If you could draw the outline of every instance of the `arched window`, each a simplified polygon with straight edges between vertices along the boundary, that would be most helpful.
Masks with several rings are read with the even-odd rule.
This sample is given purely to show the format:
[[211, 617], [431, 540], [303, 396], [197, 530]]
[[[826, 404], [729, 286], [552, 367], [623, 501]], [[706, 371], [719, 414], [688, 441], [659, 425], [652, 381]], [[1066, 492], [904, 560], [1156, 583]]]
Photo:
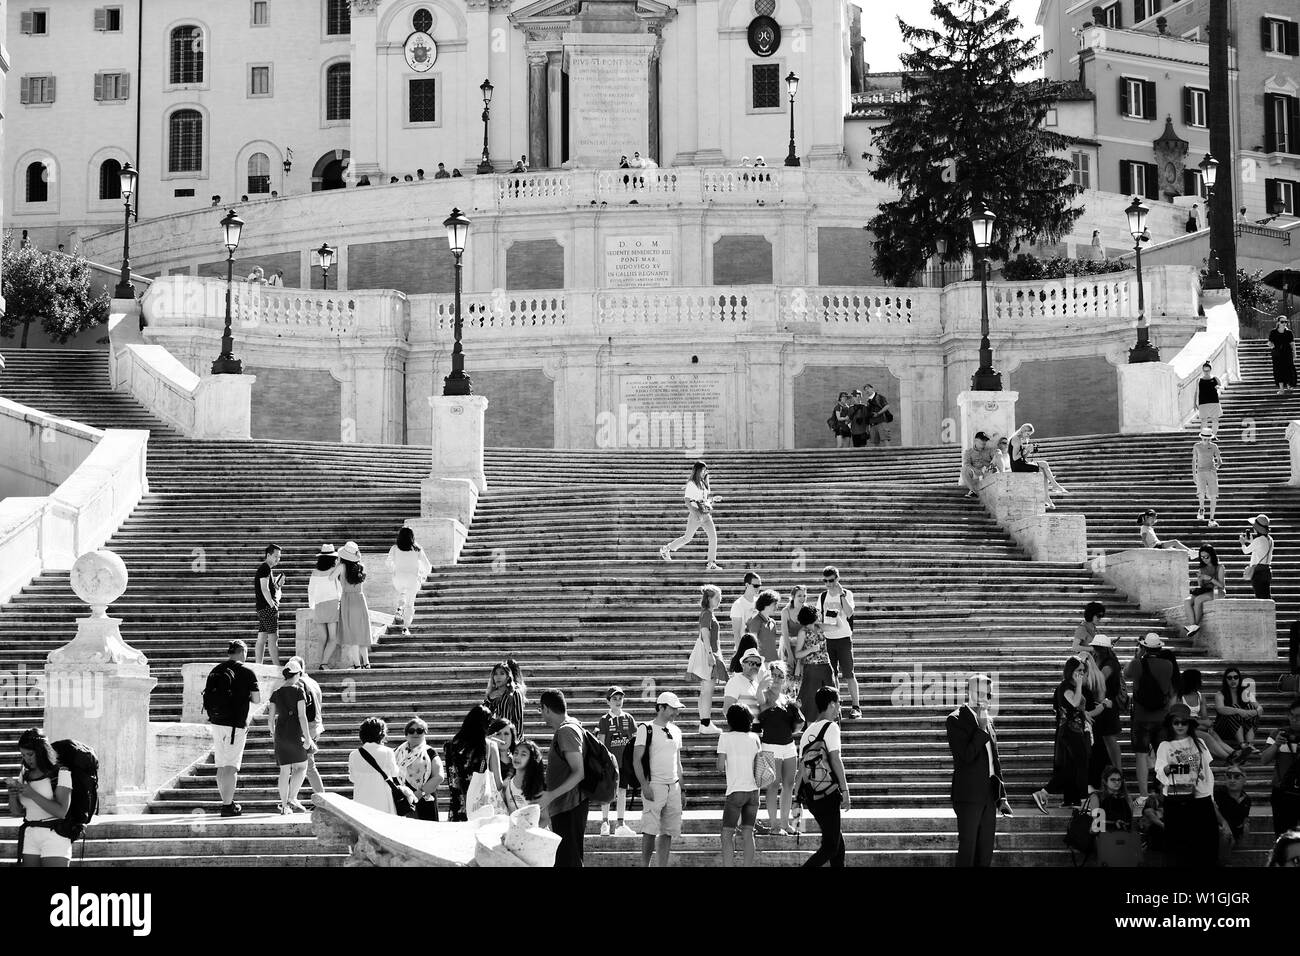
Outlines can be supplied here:
[[428, 9], [422, 8], [418, 8], [413, 15], [412, 22], [414, 30], [427, 33], [429, 32], [433, 22], [432, 15]]
[[168, 170], [173, 173], [198, 172], [202, 171], [203, 119], [202, 114], [192, 109], [181, 109], [172, 113], [169, 119]]
[[190, 24], [180, 26], [173, 29], [170, 36], [170, 84], [193, 84], [202, 83], [204, 79], [204, 40], [202, 31], [198, 26]]
[[248, 161], [248, 171], [247, 194], [265, 194], [271, 192], [270, 169], [270, 162], [267, 154], [259, 152], [253, 154]]
[[350, 0], [327, 0], [326, 15], [326, 34], [331, 36], [344, 35], [350, 35]]
[[121, 200], [121, 165], [118, 160], [110, 158], [101, 163], [99, 171], [99, 199], [104, 200]]
[[43, 162], [33, 162], [28, 165], [26, 172], [26, 203], [43, 203], [49, 200], [48, 184], [48, 168]]
[[326, 78], [326, 121], [350, 120], [350, 62], [335, 63], [328, 68]]

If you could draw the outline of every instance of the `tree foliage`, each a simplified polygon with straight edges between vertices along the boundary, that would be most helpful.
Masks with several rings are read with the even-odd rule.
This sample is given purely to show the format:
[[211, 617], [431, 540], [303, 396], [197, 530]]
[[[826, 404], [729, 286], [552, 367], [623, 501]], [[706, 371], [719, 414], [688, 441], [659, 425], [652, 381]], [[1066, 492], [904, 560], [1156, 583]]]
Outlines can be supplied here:
[[1016, 76], [1042, 65], [1037, 40], [1019, 38], [1020, 21], [1010, 14], [1010, 0], [935, 0], [931, 11], [940, 24], [938, 30], [911, 26], [898, 18], [903, 38], [911, 50], [902, 56], [904, 100], [886, 105], [887, 123], [875, 132], [874, 143], [880, 160], [874, 178], [895, 184], [900, 198], [882, 204], [869, 226], [876, 239], [874, 270], [897, 285], [906, 284], [936, 250], [936, 240], [947, 240], [946, 258], [959, 258], [974, 246], [968, 218], [984, 204], [997, 216], [990, 258], [1005, 260], [1020, 242], [1059, 241], [1083, 212], [1070, 204], [1082, 190], [1070, 182], [1071, 162], [1056, 154], [1070, 145], [1070, 139], [1043, 126], [1047, 113], [1060, 98], [1064, 84], [1042, 80], [1020, 83]]
[[1002, 270], [1003, 278], [1009, 280], [1045, 280], [1114, 273], [1133, 269], [1132, 265], [1121, 259], [1085, 259], [1062, 257], [1042, 259], [1032, 254], [1023, 253], [1005, 263]]
[[0, 336], [10, 338], [22, 326], [22, 347], [26, 347], [28, 330], [32, 324], [39, 324], [54, 342], [65, 343], [84, 330], [107, 321], [109, 313], [109, 295], [105, 293], [96, 296], [91, 286], [92, 273], [83, 258], [23, 245], [9, 233], [3, 240], [2, 260], [5, 313], [0, 319]]

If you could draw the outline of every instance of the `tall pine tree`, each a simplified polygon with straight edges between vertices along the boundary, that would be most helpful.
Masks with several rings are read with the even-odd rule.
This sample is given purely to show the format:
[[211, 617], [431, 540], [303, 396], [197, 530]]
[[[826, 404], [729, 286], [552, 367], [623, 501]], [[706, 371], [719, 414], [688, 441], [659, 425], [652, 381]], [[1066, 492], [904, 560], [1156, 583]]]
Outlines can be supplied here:
[[1011, 14], [1009, 0], [935, 0], [931, 9], [939, 29], [924, 29], [899, 22], [903, 39], [912, 50], [900, 57], [905, 72], [901, 86], [909, 97], [886, 107], [887, 124], [876, 131], [874, 140], [880, 163], [872, 175], [899, 188], [899, 199], [884, 203], [868, 225], [876, 239], [874, 266], [877, 273], [897, 285], [906, 285], [936, 251], [936, 239], [947, 240], [947, 258], [958, 258], [973, 247], [968, 217], [983, 204], [998, 217], [990, 258], [1005, 259], [1019, 241], [1056, 240], [1067, 234], [1083, 210], [1070, 207], [1081, 188], [1071, 184], [1071, 162], [1056, 154], [1069, 146], [1070, 139], [1043, 126], [1048, 111], [1059, 100], [1063, 84], [1041, 80], [1020, 83], [1016, 77], [1043, 64], [1036, 40], [1020, 38], [1020, 21]]

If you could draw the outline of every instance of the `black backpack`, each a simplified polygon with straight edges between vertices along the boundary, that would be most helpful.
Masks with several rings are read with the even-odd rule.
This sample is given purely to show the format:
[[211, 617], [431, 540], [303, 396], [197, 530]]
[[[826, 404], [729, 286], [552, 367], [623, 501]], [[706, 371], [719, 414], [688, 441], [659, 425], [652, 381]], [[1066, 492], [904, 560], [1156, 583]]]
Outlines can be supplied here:
[[234, 697], [235, 677], [235, 664], [229, 660], [215, 666], [208, 676], [202, 698], [203, 708], [212, 723], [220, 725], [234, 726], [235, 701]]
[[[620, 785], [630, 791], [639, 790], [640, 784], [635, 771], [635, 731], [632, 739], [627, 743], [622, 752], [619, 769]], [[647, 728], [647, 741], [641, 761], [644, 778], [650, 780], [650, 750], [653, 737], [653, 727], [647, 722], [638, 726]]]
[[81, 838], [98, 809], [98, 779], [99, 761], [94, 751], [87, 745], [71, 739], [66, 739], [51, 743], [60, 768], [69, 770], [72, 780], [71, 799], [68, 811], [64, 818], [56, 822], [52, 828], [57, 834], [74, 842]]
[[590, 801], [598, 803], [607, 803], [614, 799], [619, 785], [619, 769], [614, 763], [612, 755], [606, 746], [588, 730], [583, 729], [582, 741], [584, 776], [578, 788]]
[[1140, 663], [1141, 669], [1133, 696], [1136, 703], [1144, 709], [1150, 711], [1156, 711], [1164, 708], [1168, 697], [1151, 670], [1149, 661], [1150, 655], [1142, 655]]

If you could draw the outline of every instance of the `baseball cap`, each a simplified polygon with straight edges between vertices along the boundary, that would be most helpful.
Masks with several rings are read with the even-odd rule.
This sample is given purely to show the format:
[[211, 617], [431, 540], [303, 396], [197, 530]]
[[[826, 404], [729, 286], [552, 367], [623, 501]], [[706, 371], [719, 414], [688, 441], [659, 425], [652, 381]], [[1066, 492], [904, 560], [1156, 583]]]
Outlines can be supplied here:
[[658, 697], [656, 701], [656, 706], [660, 706], [665, 705], [680, 709], [684, 708], [684, 705], [678, 696], [671, 692], [663, 692]]
[[624, 696], [626, 695], [622, 687], [616, 686], [612, 686], [606, 691], [605, 698], [608, 702], [614, 695]]

